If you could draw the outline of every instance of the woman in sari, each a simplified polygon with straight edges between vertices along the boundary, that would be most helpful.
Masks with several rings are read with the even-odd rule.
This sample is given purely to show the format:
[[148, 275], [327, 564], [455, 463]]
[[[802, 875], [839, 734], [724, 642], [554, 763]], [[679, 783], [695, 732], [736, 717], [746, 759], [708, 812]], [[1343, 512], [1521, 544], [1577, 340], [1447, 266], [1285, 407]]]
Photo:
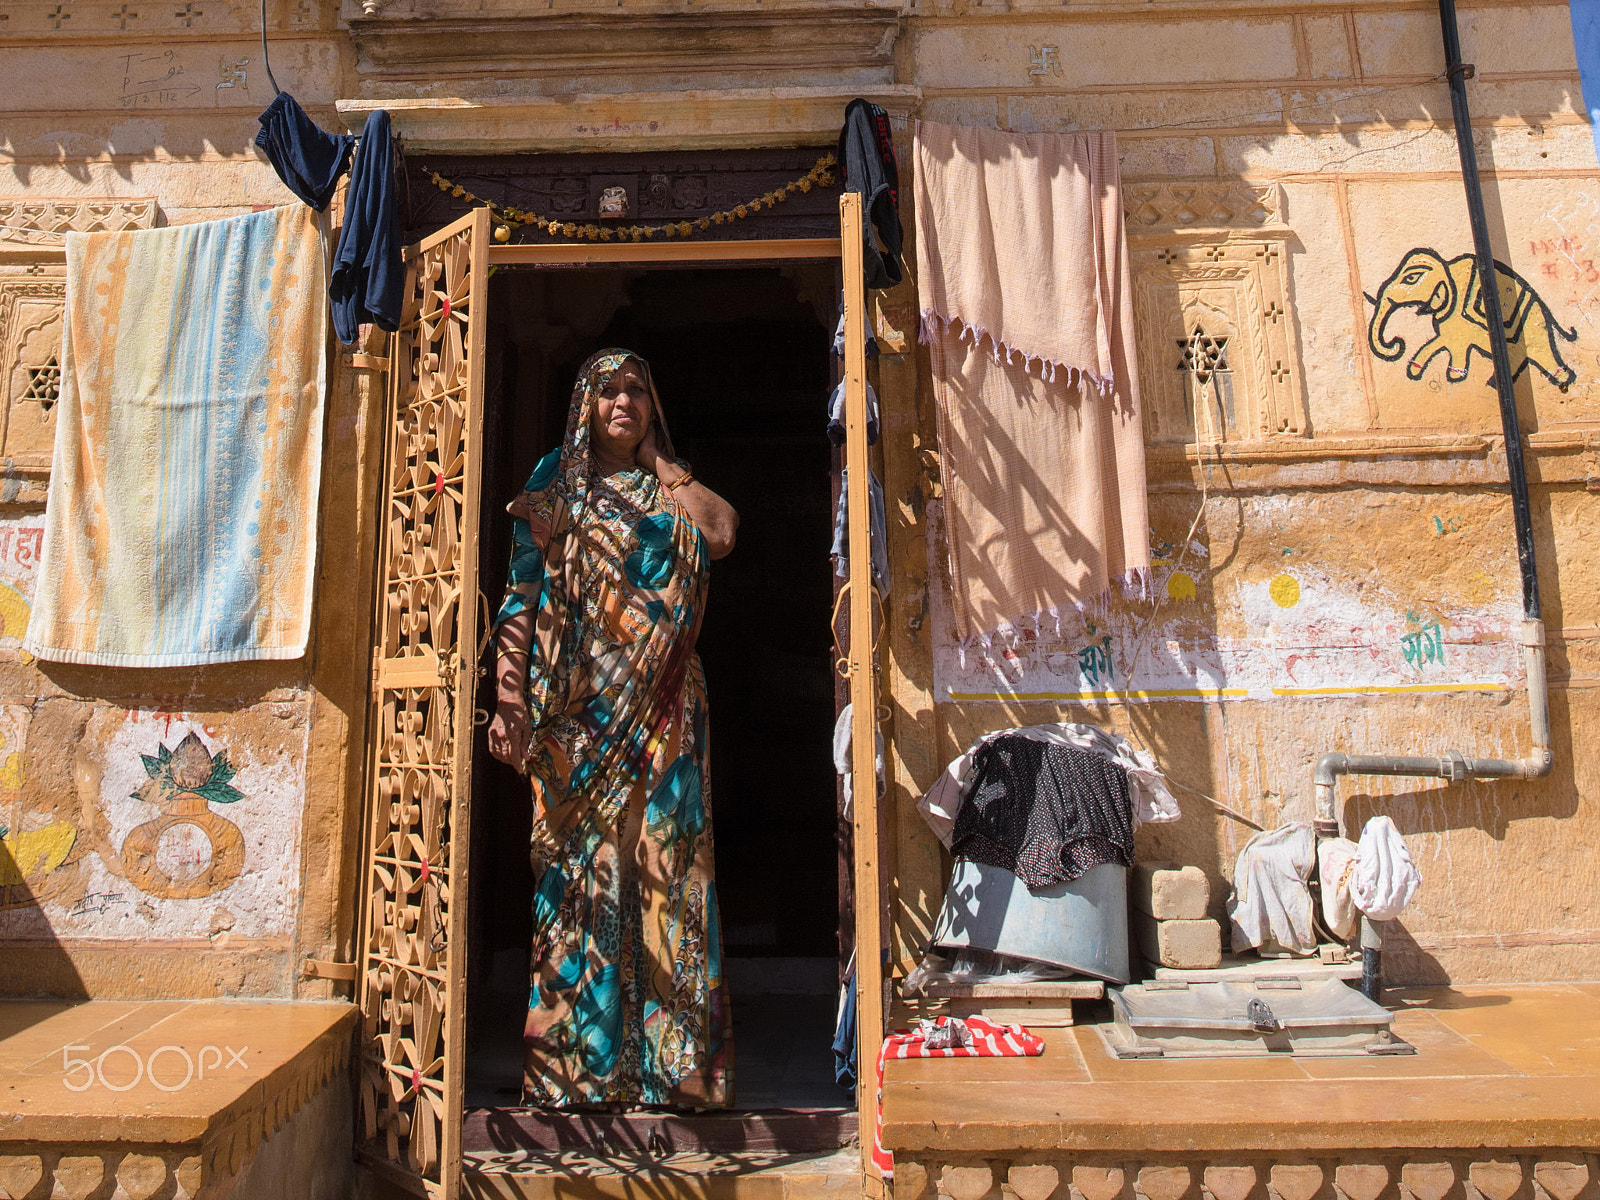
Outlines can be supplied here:
[[624, 350], [605, 350], [588, 359], [576, 380], [564, 443], [542, 460], [508, 510], [515, 518], [509, 583], [497, 624], [498, 706], [488, 734], [491, 753], [528, 774], [533, 793], [534, 931], [530, 1006], [525, 1029], [524, 1102], [542, 1107], [723, 1106], [731, 1101], [730, 1017], [722, 975], [710, 821], [706, 692], [694, 646], [705, 606], [709, 562], [732, 550], [738, 515], [675, 458], [658, 397], [645, 361]]

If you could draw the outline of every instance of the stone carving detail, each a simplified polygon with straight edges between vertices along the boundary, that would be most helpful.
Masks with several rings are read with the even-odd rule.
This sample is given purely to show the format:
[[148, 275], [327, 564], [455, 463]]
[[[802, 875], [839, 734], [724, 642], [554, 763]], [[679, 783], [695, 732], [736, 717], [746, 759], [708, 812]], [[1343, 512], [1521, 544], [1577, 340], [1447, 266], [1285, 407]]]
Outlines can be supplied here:
[[1182, 182], [1126, 183], [1123, 189], [1123, 205], [1130, 236], [1153, 230], [1224, 228], [1257, 228], [1282, 225], [1281, 191], [1275, 183], [1260, 184], [1234, 180], [1199, 180]]
[[93, 232], [153, 228], [156, 222], [157, 202], [153, 199], [106, 200], [38, 199], [0, 202], [0, 243], [59, 246], [61, 235], [70, 232]]
[[1531, 1152], [1500, 1150], [1416, 1151], [1416, 1162], [1404, 1151], [1329, 1151], [1310, 1161], [1273, 1161], [1270, 1156], [1245, 1153], [1209, 1162], [1203, 1155], [1153, 1154], [1146, 1158], [1112, 1154], [1085, 1154], [1083, 1159], [1033, 1154], [1014, 1162], [978, 1154], [896, 1156], [894, 1200], [965, 1200], [969, 1197], [998, 1200], [1000, 1189], [1020, 1200], [1125, 1200], [1130, 1186], [1135, 1200], [1196, 1200], [1450, 1200], [1600, 1200], [1600, 1161], [1593, 1152], [1553, 1149]]
[[22, 275], [0, 276], [0, 385], [4, 402], [4, 432], [0, 436], [0, 454], [21, 468], [48, 469], [53, 448], [56, 404], [59, 397], [61, 328], [65, 283], [61, 276]]
[[1135, 313], [1147, 439], [1151, 444], [1249, 440], [1304, 431], [1305, 413], [1297, 349], [1287, 308], [1287, 277], [1283, 235], [1245, 237], [1224, 233], [1132, 244]]

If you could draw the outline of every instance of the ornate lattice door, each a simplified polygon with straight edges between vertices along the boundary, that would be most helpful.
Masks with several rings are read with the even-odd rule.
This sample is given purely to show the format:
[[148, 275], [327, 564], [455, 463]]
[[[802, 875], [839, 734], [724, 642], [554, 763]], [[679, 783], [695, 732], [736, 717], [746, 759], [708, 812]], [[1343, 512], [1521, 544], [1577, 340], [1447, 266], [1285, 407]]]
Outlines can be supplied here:
[[377, 616], [378, 643], [374, 650], [371, 748], [360, 994], [364, 1018], [358, 1139], [363, 1159], [428, 1196], [454, 1200], [460, 1185], [467, 928], [466, 906], [474, 694], [477, 668], [479, 496], [489, 230], [488, 209], [479, 209], [406, 251], [406, 312], [392, 343]]

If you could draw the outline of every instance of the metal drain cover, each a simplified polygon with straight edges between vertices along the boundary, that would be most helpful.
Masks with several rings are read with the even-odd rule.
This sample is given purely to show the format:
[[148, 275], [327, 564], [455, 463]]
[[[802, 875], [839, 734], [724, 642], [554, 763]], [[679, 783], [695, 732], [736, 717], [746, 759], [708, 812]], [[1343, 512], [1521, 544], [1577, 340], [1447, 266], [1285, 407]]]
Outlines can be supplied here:
[[1169, 980], [1109, 989], [1115, 1023], [1098, 1027], [1109, 1051], [1120, 1058], [1193, 1057], [1246, 1057], [1272, 1055], [1337, 1056], [1415, 1053], [1415, 1049], [1392, 1033], [1393, 1014], [1340, 981], [1331, 979], [1300, 980], [1279, 977], [1254, 983], [1238, 982], [1185, 983]]

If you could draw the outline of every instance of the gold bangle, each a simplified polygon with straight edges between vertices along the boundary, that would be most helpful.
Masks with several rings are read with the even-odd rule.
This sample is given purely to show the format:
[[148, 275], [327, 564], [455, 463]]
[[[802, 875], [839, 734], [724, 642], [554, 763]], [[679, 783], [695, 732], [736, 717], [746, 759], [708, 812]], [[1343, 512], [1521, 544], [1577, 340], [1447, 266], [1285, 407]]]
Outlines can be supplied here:
[[666, 485], [669, 491], [674, 491], [678, 488], [692, 482], [694, 477], [692, 471], [686, 471], [679, 479]]
[[518, 653], [531, 656], [530, 651], [524, 647], [514, 646], [503, 646], [497, 648], [497, 659], [502, 658], [509, 654]]

